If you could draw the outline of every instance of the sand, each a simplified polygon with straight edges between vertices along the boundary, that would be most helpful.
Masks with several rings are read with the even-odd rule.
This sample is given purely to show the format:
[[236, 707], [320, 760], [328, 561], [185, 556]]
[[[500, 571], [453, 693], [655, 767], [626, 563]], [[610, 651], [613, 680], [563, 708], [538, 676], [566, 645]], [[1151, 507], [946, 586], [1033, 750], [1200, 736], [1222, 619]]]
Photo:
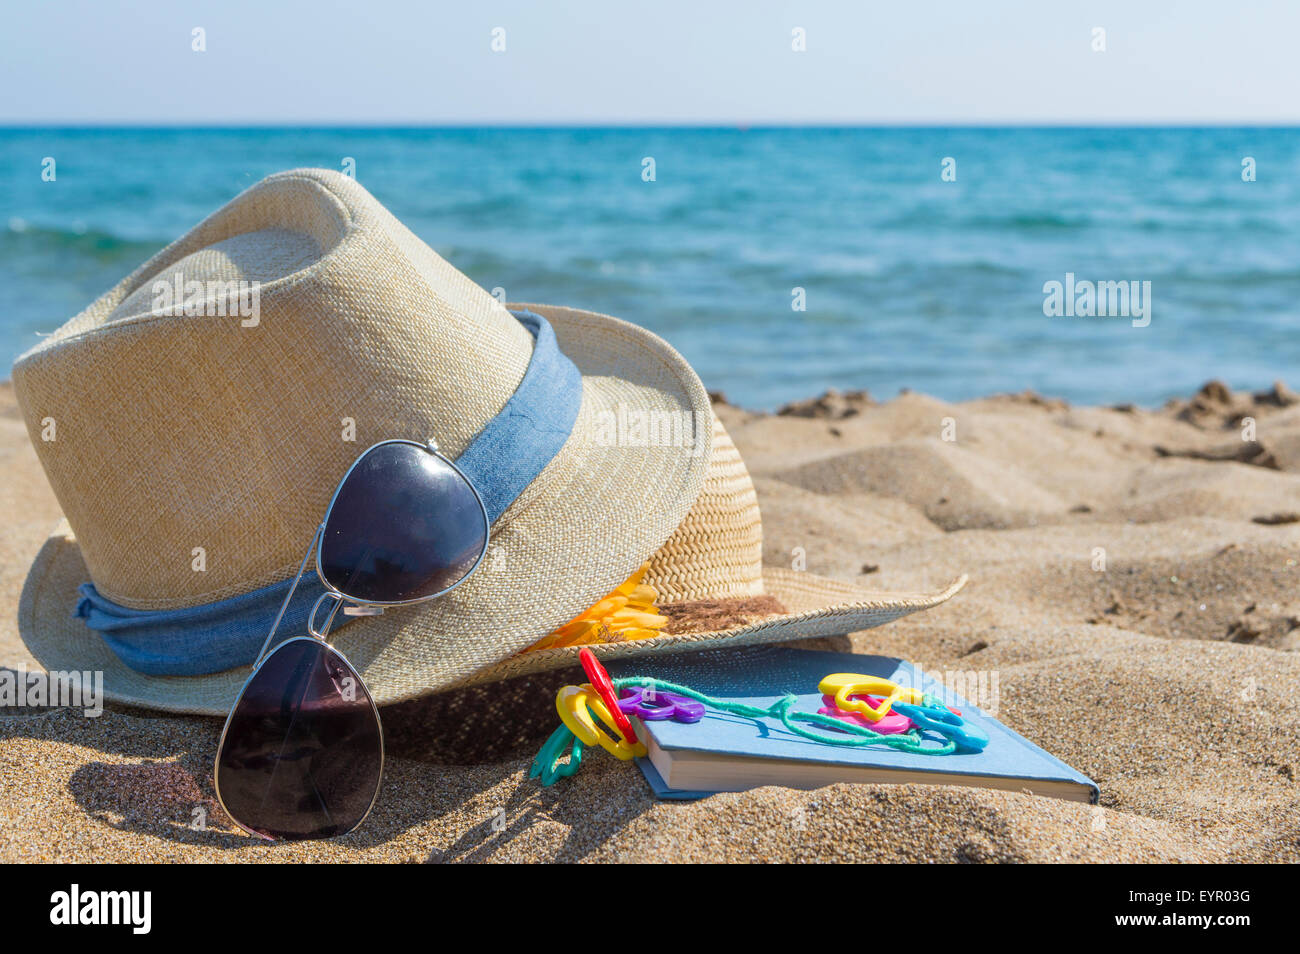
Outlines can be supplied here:
[[[1025, 794], [927, 786], [835, 786], [812, 792], [767, 788], [685, 804], [655, 802], [635, 769], [598, 753], [575, 778], [545, 791], [525, 777], [531, 754], [552, 726], [548, 698], [565, 675], [547, 674], [508, 686], [517, 713], [504, 724], [474, 717], [484, 697], [471, 692], [393, 707], [384, 712], [390, 757], [380, 802], [362, 830], [331, 842], [267, 846], [235, 832], [214, 803], [210, 768], [220, 721], [111, 707], [97, 720], [64, 710], [0, 710], [0, 860], [135, 861], [963, 861], [1300, 861], [1300, 416], [1300, 400], [1282, 385], [1252, 396], [1210, 384], [1190, 400], [1155, 410], [1074, 407], [1026, 393], [951, 405], [913, 392], [879, 405], [865, 394], [827, 395], [767, 416], [716, 404], [755, 477], [764, 516], [766, 562], [863, 582], [874, 588], [921, 589], [969, 572], [972, 584], [945, 606], [871, 631], [820, 643], [825, 648], [900, 655], [938, 674], [951, 670], [997, 672], [1001, 720], [1100, 783], [1100, 808]], [[10, 522], [0, 548], [0, 666], [33, 665], [15, 631], [18, 594], [32, 558], [59, 515], [7, 389], [0, 387], [0, 499]]]

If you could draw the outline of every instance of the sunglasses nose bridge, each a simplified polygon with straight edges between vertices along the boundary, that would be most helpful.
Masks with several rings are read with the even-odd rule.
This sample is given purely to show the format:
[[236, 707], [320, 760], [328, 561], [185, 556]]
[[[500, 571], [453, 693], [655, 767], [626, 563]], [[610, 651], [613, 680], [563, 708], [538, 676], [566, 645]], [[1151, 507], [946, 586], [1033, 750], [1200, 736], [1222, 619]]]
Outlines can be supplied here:
[[[344, 601], [342, 597], [332, 592], [326, 592], [315, 602], [309, 615], [307, 628], [310, 635], [323, 641], [327, 639], [327, 635], [337, 613]], [[331, 601], [332, 605], [322, 627], [317, 625], [316, 618], [319, 610], [326, 601]]]

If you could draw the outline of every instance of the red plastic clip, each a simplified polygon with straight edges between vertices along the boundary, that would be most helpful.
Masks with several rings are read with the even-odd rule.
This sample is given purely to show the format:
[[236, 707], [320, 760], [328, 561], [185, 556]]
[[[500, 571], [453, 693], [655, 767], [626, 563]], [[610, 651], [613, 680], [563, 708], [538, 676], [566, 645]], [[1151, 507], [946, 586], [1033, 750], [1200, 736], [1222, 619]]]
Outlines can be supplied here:
[[609, 711], [617, 729], [622, 733], [626, 742], [630, 745], [634, 745], [639, 741], [630, 722], [618, 705], [618, 695], [607, 672], [590, 649], [583, 646], [579, 654], [581, 664], [591, 684]]

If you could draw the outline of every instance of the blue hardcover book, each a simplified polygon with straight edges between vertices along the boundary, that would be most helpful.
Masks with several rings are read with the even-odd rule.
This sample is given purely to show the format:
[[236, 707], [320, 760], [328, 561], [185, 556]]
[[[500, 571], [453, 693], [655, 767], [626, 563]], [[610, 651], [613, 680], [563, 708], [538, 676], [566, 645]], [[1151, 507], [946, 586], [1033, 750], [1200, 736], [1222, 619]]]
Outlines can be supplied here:
[[[946, 755], [926, 755], [879, 746], [841, 747], [818, 743], [790, 732], [777, 718], [749, 718], [709, 709], [701, 722], [690, 724], [671, 721], [635, 721], [650, 754], [637, 762], [658, 798], [696, 799], [719, 791], [740, 791], [766, 785], [809, 789], [840, 782], [942, 784], [1009, 790], [1095, 803], [1100, 794], [1096, 783], [1028, 741], [911, 664], [894, 658], [767, 647], [744, 650], [725, 650], [609, 661], [608, 668], [615, 677], [649, 676], [690, 687], [712, 697], [765, 708], [788, 692], [798, 696], [797, 710], [816, 712], [823, 704], [818, 682], [836, 672], [879, 676], [938, 695], [990, 739], [982, 752], [959, 751]], [[834, 731], [804, 723], [805, 728], [830, 734]], [[926, 737], [939, 746], [943, 739], [927, 731]]]

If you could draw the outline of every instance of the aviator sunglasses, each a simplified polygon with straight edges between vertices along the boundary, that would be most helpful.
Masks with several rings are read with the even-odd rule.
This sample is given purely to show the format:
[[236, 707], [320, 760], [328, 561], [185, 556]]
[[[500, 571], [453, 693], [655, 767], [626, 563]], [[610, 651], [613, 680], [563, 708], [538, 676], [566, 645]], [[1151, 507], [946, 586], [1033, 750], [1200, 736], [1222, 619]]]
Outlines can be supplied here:
[[[357, 670], [326, 638], [339, 609], [347, 616], [381, 615], [387, 607], [419, 603], [441, 596], [465, 580], [479, 566], [488, 547], [489, 521], [484, 502], [467, 476], [432, 443], [388, 439], [369, 448], [351, 466], [338, 485], [243, 688], [225, 723], [216, 758], [215, 785], [221, 807], [244, 830], [264, 838], [294, 840], [332, 837], [352, 831], [365, 819], [379, 794], [384, 758], [380, 712]], [[314, 551], [316, 572], [325, 589], [308, 614], [307, 636], [293, 636], [269, 649]]]

